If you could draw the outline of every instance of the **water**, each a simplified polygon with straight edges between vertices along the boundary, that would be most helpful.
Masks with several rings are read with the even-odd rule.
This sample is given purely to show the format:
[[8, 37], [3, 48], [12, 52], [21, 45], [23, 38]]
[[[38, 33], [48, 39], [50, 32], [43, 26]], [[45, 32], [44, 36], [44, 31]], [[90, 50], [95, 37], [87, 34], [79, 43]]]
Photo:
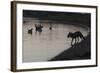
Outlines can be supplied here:
[[[67, 38], [68, 33], [70, 32], [81, 31], [84, 36], [86, 36], [88, 34], [88, 30], [85, 28], [79, 26], [64, 24], [52, 23], [52, 28], [53, 26], [52, 30], [49, 30], [49, 26], [50, 26], [48, 22], [42, 23], [44, 27], [43, 28], [43, 32], [42, 30], [41, 35], [38, 31], [37, 34], [35, 30], [34, 24], [40, 22], [37, 20], [32, 20], [25, 22], [23, 25], [23, 41], [22, 39], [23, 44], [23, 48], [22, 52], [23, 58], [23, 62], [35, 62], [46, 61], [61, 53], [63, 51], [70, 47], [71, 47], [71, 38]], [[32, 34], [28, 34], [28, 29], [31, 29], [29, 28], [33, 28], [33, 32], [32, 30], [33, 34], [31, 35]]]

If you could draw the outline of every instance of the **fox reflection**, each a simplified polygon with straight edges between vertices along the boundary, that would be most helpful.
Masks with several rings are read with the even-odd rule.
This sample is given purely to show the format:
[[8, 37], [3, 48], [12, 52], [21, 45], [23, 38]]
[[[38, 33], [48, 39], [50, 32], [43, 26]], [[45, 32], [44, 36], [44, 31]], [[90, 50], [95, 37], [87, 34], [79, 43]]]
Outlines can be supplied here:
[[73, 33], [71, 32], [69, 32], [67, 37], [70, 38], [72, 38], [71, 45], [72, 46], [73, 44], [73, 40], [75, 40], [75, 41], [74, 45], [75, 44], [79, 42], [79, 38], [82, 40], [86, 39], [85, 38], [81, 32], [79, 31], [77, 31]]

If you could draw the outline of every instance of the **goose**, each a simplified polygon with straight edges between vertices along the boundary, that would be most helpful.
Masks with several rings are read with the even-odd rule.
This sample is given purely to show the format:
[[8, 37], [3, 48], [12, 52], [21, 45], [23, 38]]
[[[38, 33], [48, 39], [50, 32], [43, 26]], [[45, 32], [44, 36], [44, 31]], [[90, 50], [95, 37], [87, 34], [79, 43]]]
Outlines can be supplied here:
[[32, 28], [27, 31], [29, 32], [27, 33], [32, 34], [32, 32], [33, 28]]

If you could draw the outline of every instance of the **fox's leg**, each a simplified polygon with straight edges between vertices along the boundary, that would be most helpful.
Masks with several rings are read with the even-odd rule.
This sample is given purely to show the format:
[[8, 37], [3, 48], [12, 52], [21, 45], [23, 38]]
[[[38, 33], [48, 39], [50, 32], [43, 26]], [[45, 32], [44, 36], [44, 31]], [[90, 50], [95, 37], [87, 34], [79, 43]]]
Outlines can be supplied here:
[[77, 42], [79, 42], [79, 38], [80, 37], [77, 38], [78, 40]]
[[73, 46], [73, 43], [72, 45], [73, 41], [73, 39], [72, 37], [71, 46]]
[[83, 35], [83, 40], [85, 40], [85, 37]]
[[77, 38], [75, 38], [75, 45], [77, 42]]
[[84, 40], [85, 40], [85, 38], [81, 33], [81, 39]]

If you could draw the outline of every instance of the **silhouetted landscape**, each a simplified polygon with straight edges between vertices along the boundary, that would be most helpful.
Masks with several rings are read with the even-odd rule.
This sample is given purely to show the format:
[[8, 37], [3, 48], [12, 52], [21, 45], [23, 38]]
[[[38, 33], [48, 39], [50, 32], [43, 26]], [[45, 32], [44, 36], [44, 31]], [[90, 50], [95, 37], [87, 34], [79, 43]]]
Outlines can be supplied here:
[[41, 20], [48, 20], [52, 21], [52, 20], [56, 22], [57, 23], [64, 23], [69, 24], [67, 23], [71, 24], [69, 23], [76, 25], [74, 24], [78, 25], [76, 24], [82, 24], [88, 26], [89, 28], [91, 23], [90, 20], [91, 22], [91, 17], [90, 13], [79, 13], [75, 12], [77, 13], [71, 12], [58, 12], [54, 11], [56, 12], [52, 11], [35, 11], [27, 10], [23, 10], [23, 17], [27, 17], [28, 18], [29, 17], [34, 18], [32, 17], [39, 19], [41, 24], [43, 21]]

